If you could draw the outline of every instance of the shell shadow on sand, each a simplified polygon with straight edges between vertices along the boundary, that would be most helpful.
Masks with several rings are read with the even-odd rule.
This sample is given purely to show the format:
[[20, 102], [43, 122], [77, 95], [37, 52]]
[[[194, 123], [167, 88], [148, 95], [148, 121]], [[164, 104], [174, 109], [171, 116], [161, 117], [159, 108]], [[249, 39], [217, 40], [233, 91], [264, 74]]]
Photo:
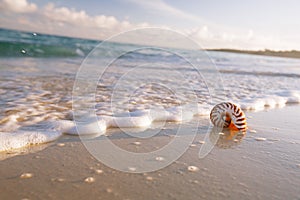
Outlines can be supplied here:
[[232, 148], [240, 144], [245, 136], [246, 135], [246, 131], [238, 131], [225, 128], [224, 127], [222, 131], [220, 131], [220, 128], [213, 127], [210, 133], [209, 138], [211, 142], [211, 143], [220, 148], [225, 149]]

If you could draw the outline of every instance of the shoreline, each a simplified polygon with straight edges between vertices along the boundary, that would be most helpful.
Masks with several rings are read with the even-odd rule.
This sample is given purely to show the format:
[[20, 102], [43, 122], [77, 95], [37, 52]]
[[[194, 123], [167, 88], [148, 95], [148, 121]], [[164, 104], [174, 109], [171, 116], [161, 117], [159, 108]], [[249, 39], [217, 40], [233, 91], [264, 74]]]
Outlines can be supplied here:
[[221, 52], [231, 53], [240, 54], [254, 55], [261, 56], [267, 56], [283, 58], [287, 58], [300, 59], [300, 51], [295, 50], [285, 51], [279, 51], [264, 49], [266, 50], [256, 50], [258, 51], [252, 50], [248, 50], [230, 49], [224, 49], [220, 48], [222, 49], [205, 49], [206, 51]]
[[[216, 145], [210, 153], [202, 159], [198, 158], [199, 150], [202, 146], [208, 124], [208, 120], [200, 117], [187, 124], [168, 124], [164, 130], [149, 141], [121, 135], [120, 130], [114, 129], [108, 132], [108, 136], [114, 143], [128, 151], [139, 153], [152, 151], [165, 145], [173, 139], [174, 131], [180, 125], [188, 132], [190, 127], [199, 122], [201, 127], [192, 144], [184, 154], [176, 161], [170, 165], [158, 171], [139, 174], [121, 172], [108, 167], [97, 160], [89, 153], [81, 142], [79, 137], [69, 136], [62, 136], [58, 141], [42, 145], [31, 147], [26, 150], [34, 152], [5, 159], [1, 161], [0, 174], [1, 199], [20, 199], [24, 198], [33, 199], [140, 199], [257, 199], [295, 199], [300, 198], [298, 187], [300, 183], [300, 157], [299, 153], [300, 139], [297, 120], [300, 116], [300, 105], [293, 105], [282, 108], [278, 108], [257, 112], [246, 112], [249, 129], [244, 137], [223, 137], [219, 139]], [[33, 177], [19, 178], [25, 173], [29, 173]], [[189, 170], [188, 166], [195, 166], [198, 170]]]

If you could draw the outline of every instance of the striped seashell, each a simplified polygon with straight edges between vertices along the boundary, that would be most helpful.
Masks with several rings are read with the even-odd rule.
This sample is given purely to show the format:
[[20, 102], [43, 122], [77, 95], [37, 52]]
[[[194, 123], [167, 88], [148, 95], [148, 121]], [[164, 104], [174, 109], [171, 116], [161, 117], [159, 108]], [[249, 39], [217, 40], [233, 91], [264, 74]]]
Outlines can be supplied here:
[[246, 117], [244, 113], [238, 106], [233, 103], [229, 102], [223, 102], [218, 104], [211, 110], [210, 117], [212, 123], [216, 126], [218, 127], [229, 128], [235, 128], [241, 131], [245, 131], [247, 128]]

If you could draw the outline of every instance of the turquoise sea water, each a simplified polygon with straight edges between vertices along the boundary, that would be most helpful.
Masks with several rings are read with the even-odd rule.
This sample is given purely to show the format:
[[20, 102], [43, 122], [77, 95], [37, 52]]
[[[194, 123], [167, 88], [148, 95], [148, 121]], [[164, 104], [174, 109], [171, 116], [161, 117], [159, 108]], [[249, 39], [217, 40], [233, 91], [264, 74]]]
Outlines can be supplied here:
[[26, 32], [16, 31], [12, 30], [0, 29], [0, 56], [3, 57], [76, 57], [83, 56], [93, 49], [100, 41], [82, 39], [65, 37], [57, 36], [42, 34], [31, 32]]

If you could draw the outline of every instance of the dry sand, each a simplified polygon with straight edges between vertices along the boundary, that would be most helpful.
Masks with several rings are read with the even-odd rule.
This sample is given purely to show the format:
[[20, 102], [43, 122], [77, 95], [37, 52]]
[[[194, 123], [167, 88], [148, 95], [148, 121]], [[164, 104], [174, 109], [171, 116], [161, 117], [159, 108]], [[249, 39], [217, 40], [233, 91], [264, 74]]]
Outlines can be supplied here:
[[[17, 156], [1, 154], [3, 161], [0, 161], [0, 199], [146, 199], [300, 199], [300, 132], [298, 128], [300, 116], [300, 106], [288, 106], [288, 107], [255, 113], [251, 112], [247, 113], [249, 129], [245, 137], [231, 137], [227, 135], [221, 137], [212, 151], [203, 159], [198, 158], [199, 148], [203, 145], [204, 135], [203, 130], [207, 129], [208, 119], [197, 118], [192, 122], [186, 124], [187, 127], [195, 125], [198, 119], [202, 124], [194, 142], [181, 158], [167, 167], [154, 172], [139, 174], [128, 173], [117, 171], [106, 166], [94, 158], [85, 148], [78, 137], [64, 137], [54, 143], [33, 147]], [[135, 152], [145, 152], [160, 148], [172, 140], [174, 129], [180, 124], [170, 124], [163, 132], [148, 140], [137, 139], [123, 136], [118, 129], [109, 132], [109, 138], [116, 144], [127, 150]]]

